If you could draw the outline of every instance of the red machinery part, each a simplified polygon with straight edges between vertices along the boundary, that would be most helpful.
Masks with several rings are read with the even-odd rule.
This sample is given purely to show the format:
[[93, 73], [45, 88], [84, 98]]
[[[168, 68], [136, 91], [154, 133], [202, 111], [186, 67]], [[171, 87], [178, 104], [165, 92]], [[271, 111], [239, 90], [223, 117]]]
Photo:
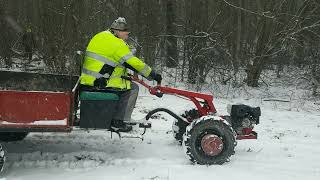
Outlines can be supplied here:
[[250, 134], [245, 134], [237, 135], [237, 139], [236, 137], [237, 140], [250, 139], [257, 139], [257, 133], [251, 129], [251, 130]]
[[[147, 84], [136, 76], [131, 76], [132, 80], [137, 82], [149, 89], [150, 94], [156, 95], [161, 98], [162, 94], [172, 94], [174, 95], [183, 96], [189, 99], [194, 103], [198, 110], [199, 110], [200, 116], [204, 116], [209, 114], [212, 113], [216, 113], [216, 109], [213, 104], [213, 96], [211, 95], [200, 93], [173, 88], [162, 86], [158, 84], [156, 87], [152, 87]], [[197, 99], [201, 99], [204, 101], [202, 102], [201, 102]], [[203, 104], [205, 105], [201, 105], [201, 103]]]
[[215, 156], [221, 153], [223, 149], [223, 142], [221, 138], [216, 135], [212, 134], [208, 134], [204, 136], [201, 141], [201, 147], [205, 154], [211, 156]]
[[[155, 95], [161, 98], [163, 94], [171, 94], [185, 97], [191, 100], [195, 105], [198, 111], [199, 111], [200, 117], [216, 113], [216, 108], [214, 107], [213, 100], [213, 96], [211, 95], [200, 93], [189, 91], [172, 88], [163, 86], [162, 87], [159, 83], [158, 85], [154, 87], [150, 86], [136, 76], [131, 76], [130, 78], [134, 81], [138, 82], [149, 90], [150, 94]], [[250, 128], [244, 128], [242, 134], [237, 134], [237, 138], [238, 140], [245, 139], [257, 139], [257, 133], [255, 132]], [[201, 102], [197, 99], [201, 99], [204, 101], [202, 102]], [[153, 111], [150, 115], [154, 113]], [[203, 104], [205, 105], [201, 105], [201, 103]], [[155, 111], [156, 112], [160, 110]]]
[[[70, 93], [64, 92], [37, 92], [9, 91], [1, 91], [0, 94], [0, 120], [8, 122], [8, 124], [2, 124], [1, 127], [9, 126], [12, 127], [28, 127], [51, 126], [49, 127], [58, 126], [68, 126], [69, 124], [71, 109], [73, 107], [72, 103], [73, 104]], [[33, 124], [38, 121], [47, 122], [51, 124], [39, 125]], [[62, 121], [62, 120], [66, 122], [63, 124], [55, 125], [54, 122]]]

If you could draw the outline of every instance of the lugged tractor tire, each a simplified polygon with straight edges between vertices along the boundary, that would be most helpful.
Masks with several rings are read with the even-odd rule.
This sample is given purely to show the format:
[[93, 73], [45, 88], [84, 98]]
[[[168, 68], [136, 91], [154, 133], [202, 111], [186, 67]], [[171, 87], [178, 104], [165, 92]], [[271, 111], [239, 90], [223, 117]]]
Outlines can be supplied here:
[[198, 110], [196, 109], [190, 109], [192, 110], [185, 111], [181, 116], [187, 120], [185, 121], [184, 121], [176, 119], [175, 120], [173, 123], [172, 127], [173, 131], [173, 135], [174, 137], [179, 143], [181, 146], [183, 139], [183, 134], [185, 133], [186, 129], [186, 128], [190, 123], [187, 122], [191, 122], [195, 119], [198, 119], [200, 116], [200, 114]]
[[0, 132], [0, 141], [4, 142], [19, 141], [23, 140], [28, 134], [28, 132]]
[[187, 128], [185, 133], [183, 137], [183, 143], [184, 149], [189, 158], [193, 163], [203, 165], [222, 164], [228, 161], [230, 157], [235, 153], [234, 149], [236, 145], [236, 140], [232, 128], [226, 124], [221, 120], [216, 120], [212, 118], [204, 119], [206, 118], [201, 118], [190, 124]]

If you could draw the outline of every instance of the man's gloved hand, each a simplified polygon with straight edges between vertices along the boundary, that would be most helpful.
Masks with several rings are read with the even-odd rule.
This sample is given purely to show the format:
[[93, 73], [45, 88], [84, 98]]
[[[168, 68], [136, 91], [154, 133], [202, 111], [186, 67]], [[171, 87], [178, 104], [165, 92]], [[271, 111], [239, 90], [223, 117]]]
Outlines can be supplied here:
[[150, 76], [153, 80], [157, 81], [158, 84], [161, 84], [162, 78], [161, 74], [159, 74], [152, 70], [150, 74]]
[[154, 80], [157, 81], [158, 84], [161, 84], [162, 78], [161, 74], [158, 74], [156, 73]]

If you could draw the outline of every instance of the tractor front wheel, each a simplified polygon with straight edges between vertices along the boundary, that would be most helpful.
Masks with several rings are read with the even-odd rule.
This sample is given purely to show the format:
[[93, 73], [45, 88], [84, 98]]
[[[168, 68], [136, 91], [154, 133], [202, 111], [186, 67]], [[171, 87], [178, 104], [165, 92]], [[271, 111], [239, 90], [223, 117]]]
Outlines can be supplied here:
[[186, 128], [190, 123], [188, 122], [191, 122], [200, 117], [200, 114], [198, 110], [196, 109], [190, 109], [192, 110], [185, 111], [181, 116], [187, 120], [185, 121], [177, 119], [174, 120], [172, 127], [173, 131], [173, 135], [174, 137], [179, 143], [181, 146], [183, 139], [183, 134], [185, 133], [186, 129]]
[[216, 120], [212, 118], [204, 119], [206, 118], [201, 118], [192, 123], [188, 126], [186, 131], [184, 135], [183, 142], [184, 148], [191, 161], [198, 164], [204, 165], [219, 164], [223, 164], [229, 160], [230, 156], [234, 154], [234, 149], [236, 144], [234, 135], [231, 127], [226, 124], [221, 120]]
[[190, 124], [186, 122], [181, 120], [175, 119], [175, 121], [174, 121], [172, 126], [173, 132], [173, 134], [174, 138], [178, 141], [180, 145], [182, 144], [183, 136], [184, 132], [185, 134], [186, 128], [186, 127]]

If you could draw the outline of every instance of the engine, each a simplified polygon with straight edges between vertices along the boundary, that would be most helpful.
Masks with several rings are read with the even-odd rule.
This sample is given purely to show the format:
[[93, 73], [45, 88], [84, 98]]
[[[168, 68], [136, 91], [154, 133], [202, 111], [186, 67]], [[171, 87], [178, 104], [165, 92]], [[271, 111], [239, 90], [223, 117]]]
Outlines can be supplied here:
[[252, 129], [253, 129], [254, 125], [259, 124], [259, 117], [261, 116], [261, 112], [260, 107], [252, 107], [242, 104], [238, 104], [236, 105], [232, 105], [231, 108], [228, 108], [231, 118], [231, 125], [238, 135], [246, 135], [250, 133], [251, 133]]

